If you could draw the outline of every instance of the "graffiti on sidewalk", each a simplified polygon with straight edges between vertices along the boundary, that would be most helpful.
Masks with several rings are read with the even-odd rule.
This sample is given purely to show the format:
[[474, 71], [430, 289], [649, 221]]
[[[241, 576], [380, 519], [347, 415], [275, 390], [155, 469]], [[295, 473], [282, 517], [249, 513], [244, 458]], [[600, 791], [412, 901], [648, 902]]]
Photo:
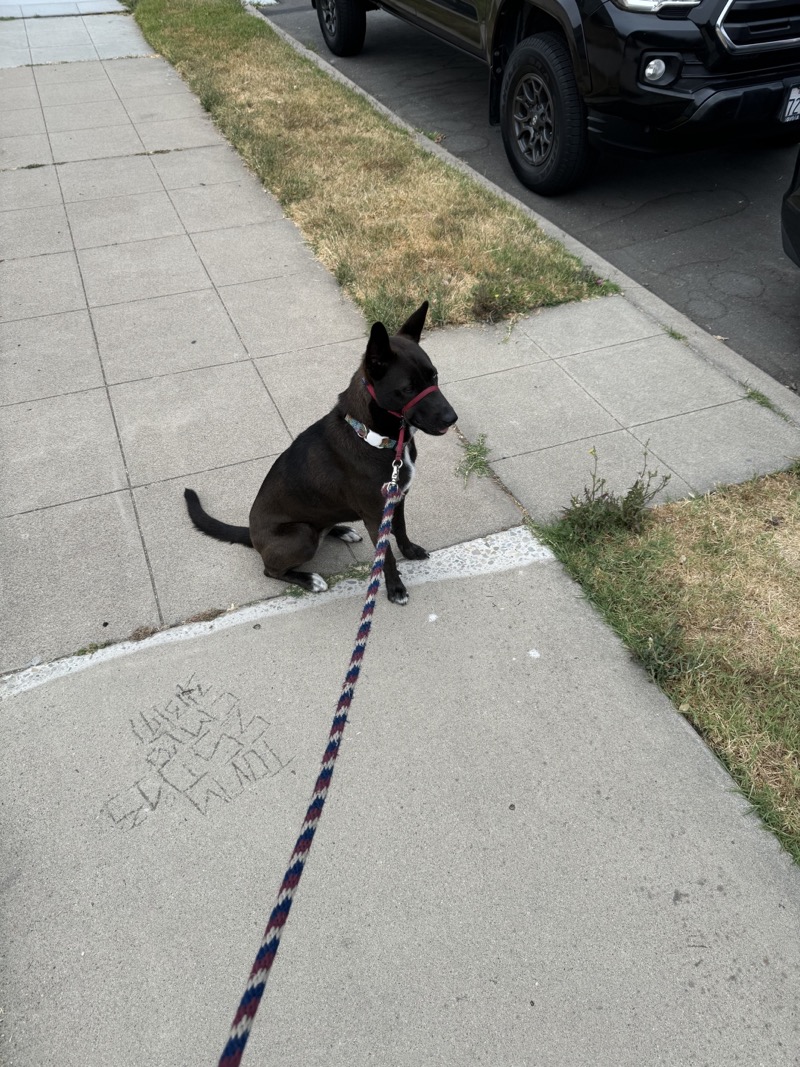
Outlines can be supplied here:
[[136, 743], [142, 746], [147, 770], [132, 786], [107, 801], [103, 809], [115, 826], [121, 829], [131, 829], [139, 825], [162, 805], [175, 802], [187, 803], [204, 815], [213, 803], [229, 803], [261, 780], [277, 776], [292, 760], [283, 758], [266, 739], [271, 724], [258, 714], [247, 715], [235, 694], [203, 684], [193, 675], [183, 684], [177, 685], [173, 696], [163, 704], [140, 712], [130, 720], [130, 727]]

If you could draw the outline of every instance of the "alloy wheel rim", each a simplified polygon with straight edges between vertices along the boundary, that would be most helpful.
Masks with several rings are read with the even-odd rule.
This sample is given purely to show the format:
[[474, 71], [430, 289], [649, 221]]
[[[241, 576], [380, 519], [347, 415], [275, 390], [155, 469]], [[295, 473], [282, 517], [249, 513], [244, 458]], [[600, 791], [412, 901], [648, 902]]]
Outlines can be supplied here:
[[330, 37], [334, 37], [336, 32], [337, 24], [336, 10], [334, 0], [319, 0], [321, 8], [325, 28]]
[[513, 103], [513, 118], [515, 139], [520, 152], [524, 159], [533, 166], [540, 166], [546, 161], [552, 150], [554, 139], [554, 111], [552, 98], [546, 82], [537, 74], [527, 74], [518, 84]]

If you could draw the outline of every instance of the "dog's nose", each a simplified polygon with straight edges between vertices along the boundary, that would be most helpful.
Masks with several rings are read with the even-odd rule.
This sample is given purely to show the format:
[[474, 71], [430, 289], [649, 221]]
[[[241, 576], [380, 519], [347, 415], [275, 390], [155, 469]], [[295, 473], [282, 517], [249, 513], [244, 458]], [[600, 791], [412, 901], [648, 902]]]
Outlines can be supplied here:
[[441, 419], [442, 424], [448, 428], [456, 423], [458, 419], [457, 413], [451, 406], [448, 412], [444, 413]]

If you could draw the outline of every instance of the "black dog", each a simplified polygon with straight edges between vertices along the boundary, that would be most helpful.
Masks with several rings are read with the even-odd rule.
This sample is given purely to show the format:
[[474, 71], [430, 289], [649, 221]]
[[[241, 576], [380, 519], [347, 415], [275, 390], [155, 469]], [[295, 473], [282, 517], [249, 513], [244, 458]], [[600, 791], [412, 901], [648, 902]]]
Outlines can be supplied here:
[[[391, 339], [382, 323], [374, 324], [361, 365], [331, 412], [301, 433], [270, 469], [252, 506], [248, 528], [229, 525], [206, 515], [194, 490], [184, 490], [190, 518], [199, 530], [220, 540], [252, 546], [262, 555], [265, 575], [294, 583], [314, 592], [328, 588], [319, 574], [295, 569], [312, 558], [325, 532], [344, 541], [360, 541], [358, 533], [340, 523], [361, 519], [375, 544], [383, 510], [382, 485], [390, 480], [401, 427], [408, 427], [408, 440], [403, 452], [398, 484], [406, 494], [413, 478], [417, 451], [413, 438], [415, 428], [432, 435], [445, 434], [458, 417], [437, 386], [437, 372], [419, 343], [428, 307], [426, 301]], [[427, 559], [428, 553], [407, 537], [403, 500], [396, 506], [392, 530], [401, 553], [408, 559]], [[390, 547], [385, 560], [386, 593], [393, 603], [406, 604], [408, 597]]]

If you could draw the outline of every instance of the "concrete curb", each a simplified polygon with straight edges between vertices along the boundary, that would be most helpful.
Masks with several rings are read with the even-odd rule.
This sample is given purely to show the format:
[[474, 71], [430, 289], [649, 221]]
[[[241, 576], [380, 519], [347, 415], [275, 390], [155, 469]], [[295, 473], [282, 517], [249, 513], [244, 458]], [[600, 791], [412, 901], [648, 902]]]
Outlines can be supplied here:
[[701, 358], [734, 381], [762, 392], [791, 424], [800, 428], [800, 397], [744, 358], [725, 344], [559, 227], [552, 223], [411, 126], [379, 101], [314, 52], [302, 45], [253, 6], [245, 3], [245, 10], [267, 23], [274, 32], [297, 52], [331, 77], [363, 98], [392, 123], [410, 134], [420, 148], [469, 177], [500, 198], [515, 206], [535, 222], [544, 233], [556, 240], [593, 270], [619, 285], [623, 290], [623, 296], [635, 308], [661, 326], [681, 334], [686, 345]]

